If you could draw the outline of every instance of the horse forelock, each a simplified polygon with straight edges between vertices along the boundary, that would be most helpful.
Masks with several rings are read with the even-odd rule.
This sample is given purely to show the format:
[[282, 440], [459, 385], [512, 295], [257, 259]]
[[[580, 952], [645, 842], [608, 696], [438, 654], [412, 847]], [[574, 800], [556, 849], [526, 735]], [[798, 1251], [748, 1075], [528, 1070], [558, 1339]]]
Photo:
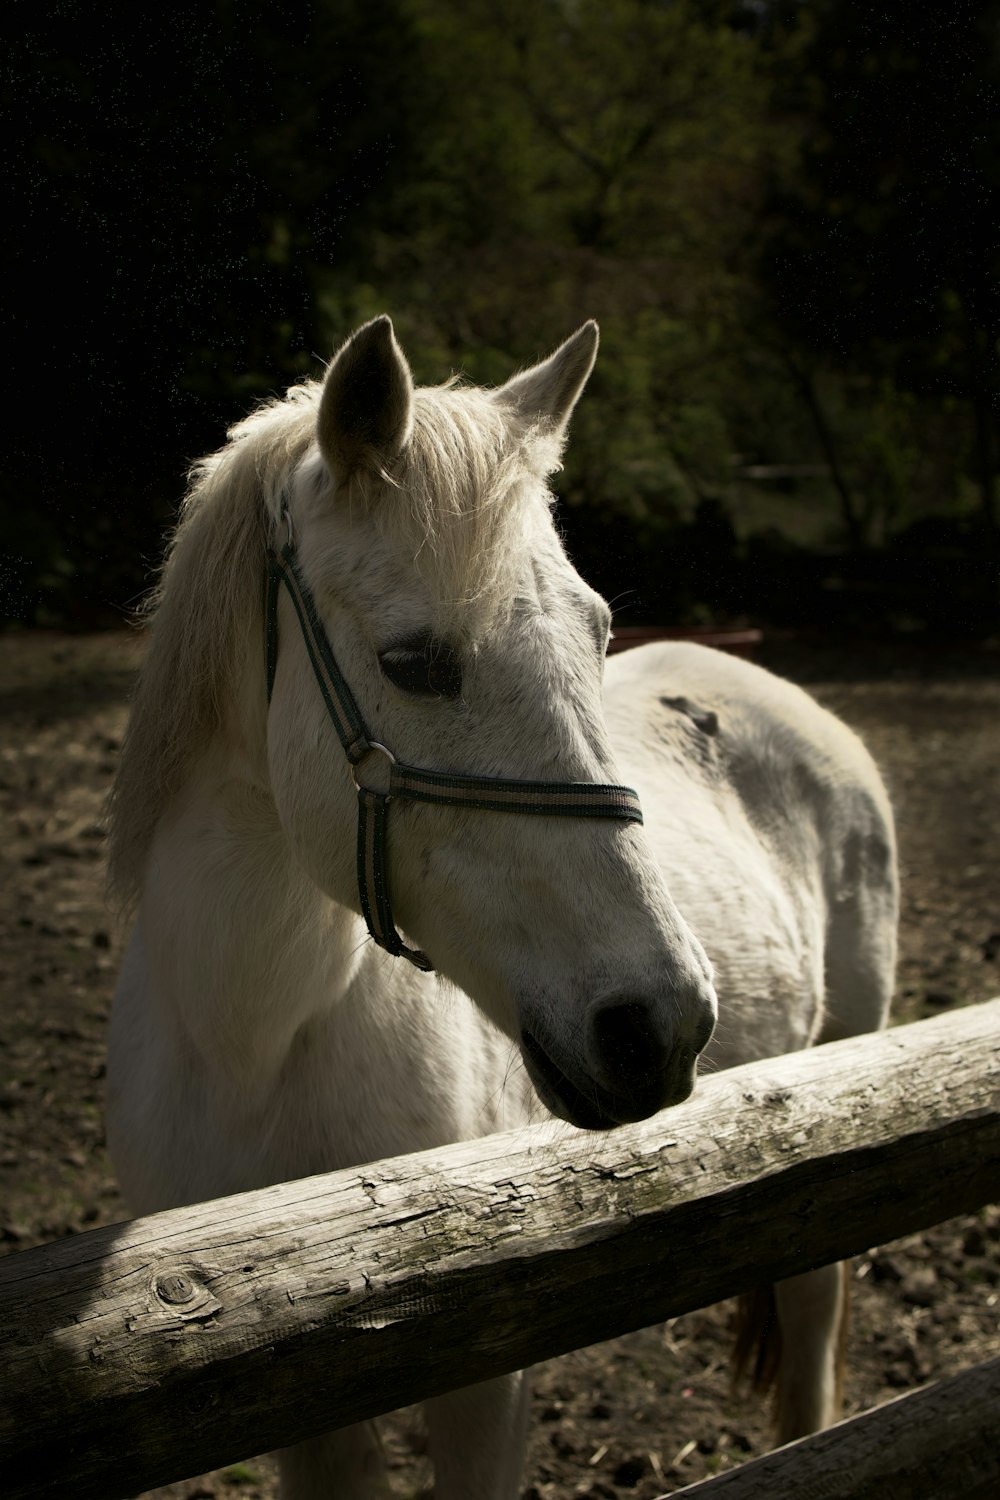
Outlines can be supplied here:
[[416, 568], [435, 600], [440, 621], [449, 626], [482, 621], [484, 615], [502, 611], [514, 598], [515, 574], [533, 527], [547, 523], [550, 496], [543, 480], [559, 463], [561, 443], [544, 429], [530, 425], [484, 389], [452, 383], [414, 391], [412, 435], [405, 451], [389, 470], [373, 480], [363, 474], [354, 481], [366, 496], [374, 524]]
[[[196, 463], [158, 581], [141, 612], [150, 629], [148, 648], [133, 698], [118, 770], [109, 802], [109, 889], [124, 909], [135, 903], [156, 822], [210, 736], [222, 726], [244, 668], [248, 641], [263, 640], [262, 600], [264, 558], [295, 475], [314, 449], [316, 418], [322, 386], [310, 380], [267, 403], [232, 428], [224, 448]], [[544, 476], [558, 466], [561, 443], [543, 428], [533, 428], [484, 389], [453, 383], [415, 390], [412, 440], [391, 473], [352, 481], [362, 489], [380, 488], [369, 507], [374, 524], [401, 546], [430, 587], [444, 619], [495, 611], [515, 598], [515, 561], [524, 555], [526, 533], [548, 513]], [[312, 477], [323, 486], [332, 483], [323, 470]]]

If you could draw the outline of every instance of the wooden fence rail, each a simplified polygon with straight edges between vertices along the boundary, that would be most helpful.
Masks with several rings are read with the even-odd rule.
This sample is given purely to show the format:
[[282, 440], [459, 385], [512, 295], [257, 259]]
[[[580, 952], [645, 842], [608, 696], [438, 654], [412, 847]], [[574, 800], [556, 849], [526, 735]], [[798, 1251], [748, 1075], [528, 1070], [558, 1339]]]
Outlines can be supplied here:
[[192, 1474], [657, 1321], [974, 1209], [1000, 1196], [1000, 1007], [1000, 1000], [885, 1033], [751, 1065], [704, 1079], [688, 1104], [605, 1136], [544, 1126], [282, 1185], [93, 1231], [0, 1260], [0, 1493], [8, 1500], [42, 1494], [109, 1500]]
[[1000, 1410], [1000, 1357], [906, 1395], [717, 1476], [675, 1491], [672, 1500], [847, 1500], [995, 1500], [1000, 1493], [1000, 1445], [997, 1441], [997, 1415]]

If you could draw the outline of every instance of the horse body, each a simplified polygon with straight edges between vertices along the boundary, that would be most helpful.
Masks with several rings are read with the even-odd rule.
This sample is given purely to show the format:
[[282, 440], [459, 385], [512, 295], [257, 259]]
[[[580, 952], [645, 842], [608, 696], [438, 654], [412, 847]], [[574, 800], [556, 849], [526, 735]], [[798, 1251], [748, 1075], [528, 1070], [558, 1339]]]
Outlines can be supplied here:
[[884, 1026], [894, 982], [897, 914], [896, 855], [892, 813], [878, 770], [859, 738], [801, 689], [756, 666], [695, 644], [678, 642], [636, 649], [608, 661], [605, 714], [621, 771], [639, 791], [652, 844], [678, 908], [711, 951], [720, 1006], [719, 1021], [702, 1067], [725, 1067]]
[[[875, 771], [858, 741], [796, 688], [699, 647], [644, 648], [611, 661], [601, 690], [608, 610], [571, 568], [552, 525], [543, 481], [596, 352], [593, 324], [500, 391], [415, 391], [386, 319], [349, 340], [320, 387], [304, 387], [236, 429], [229, 447], [200, 467], [166, 570], [112, 805], [112, 878], [138, 914], [113, 1009], [108, 1072], [108, 1142], [131, 1206], [142, 1213], [513, 1127], [550, 1111], [593, 1129], [640, 1117], [687, 1094], [717, 1008], [702, 938], [713, 957], [722, 1010], [708, 1065], [722, 1066], [883, 1023], [891, 983], [895, 906], [891, 817]], [[625, 772], [641, 793], [646, 828], [605, 819], [532, 818], [454, 807], [393, 806], [388, 858], [394, 912], [439, 970], [425, 974], [368, 941], [359, 910], [354, 839], [357, 798], [288, 599], [278, 609], [280, 644], [270, 706], [265, 692], [261, 589], [264, 551], [283, 527], [294, 536], [304, 575], [373, 736], [418, 766], [551, 783], [615, 782]], [[512, 1377], [428, 1403], [440, 1500], [516, 1493], [525, 1413], [524, 1383]], [[789, 1366], [807, 1398], [786, 1421], [786, 1433], [830, 1420], [839, 1287], [825, 1270], [784, 1291]], [[376, 1445], [365, 1427], [300, 1444], [281, 1460], [288, 1497], [369, 1496], [381, 1486]]]

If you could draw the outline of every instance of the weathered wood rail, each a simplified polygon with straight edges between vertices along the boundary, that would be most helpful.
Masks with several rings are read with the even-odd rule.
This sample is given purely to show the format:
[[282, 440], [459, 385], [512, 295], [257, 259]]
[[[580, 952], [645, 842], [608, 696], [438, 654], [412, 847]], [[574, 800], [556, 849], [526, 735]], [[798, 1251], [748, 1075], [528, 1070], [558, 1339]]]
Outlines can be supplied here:
[[78, 1500], [112, 1500], [657, 1321], [974, 1209], [1000, 1196], [1000, 1005], [1000, 999], [937, 1019], [708, 1077], [688, 1104], [609, 1135], [585, 1135], [554, 1124], [282, 1185], [101, 1229], [0, 1260], [0, 1493], [8, 1500], [66, 1492]]
[[1000, 1357], [906, 1395], [722, 1474], [676, 1491], [672, 1500], [848, 1500], [966, 1500], [995, 1500], [1000, 1493], [1000, 1446], [997, 1442], [997, 1415], [1000, 1408]]

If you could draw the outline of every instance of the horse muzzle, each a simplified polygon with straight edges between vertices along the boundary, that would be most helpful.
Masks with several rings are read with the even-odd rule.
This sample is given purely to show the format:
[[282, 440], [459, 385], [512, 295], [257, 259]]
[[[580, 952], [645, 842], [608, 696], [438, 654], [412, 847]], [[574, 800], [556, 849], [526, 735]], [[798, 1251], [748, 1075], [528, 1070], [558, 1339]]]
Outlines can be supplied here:
[[716, 1011], [713, 992], [708, 988], [699, 1003], [690, 1008], [684, 1024], [670, 1016], [665, 1020], [649, 1003], [630, 997], [614, 997], [590, 1005], [580, 1035], [583, 1050], [558, 1045], [551, 1036], [525, 1026], [521, 1033], [521, 1048], [528, 1074], [543, 1103], [552, 1113], [583, 1129], [604, 1130], [643, 1119], [688, 1097], [694, 1087], [698, 1056], [712, 1036]]

